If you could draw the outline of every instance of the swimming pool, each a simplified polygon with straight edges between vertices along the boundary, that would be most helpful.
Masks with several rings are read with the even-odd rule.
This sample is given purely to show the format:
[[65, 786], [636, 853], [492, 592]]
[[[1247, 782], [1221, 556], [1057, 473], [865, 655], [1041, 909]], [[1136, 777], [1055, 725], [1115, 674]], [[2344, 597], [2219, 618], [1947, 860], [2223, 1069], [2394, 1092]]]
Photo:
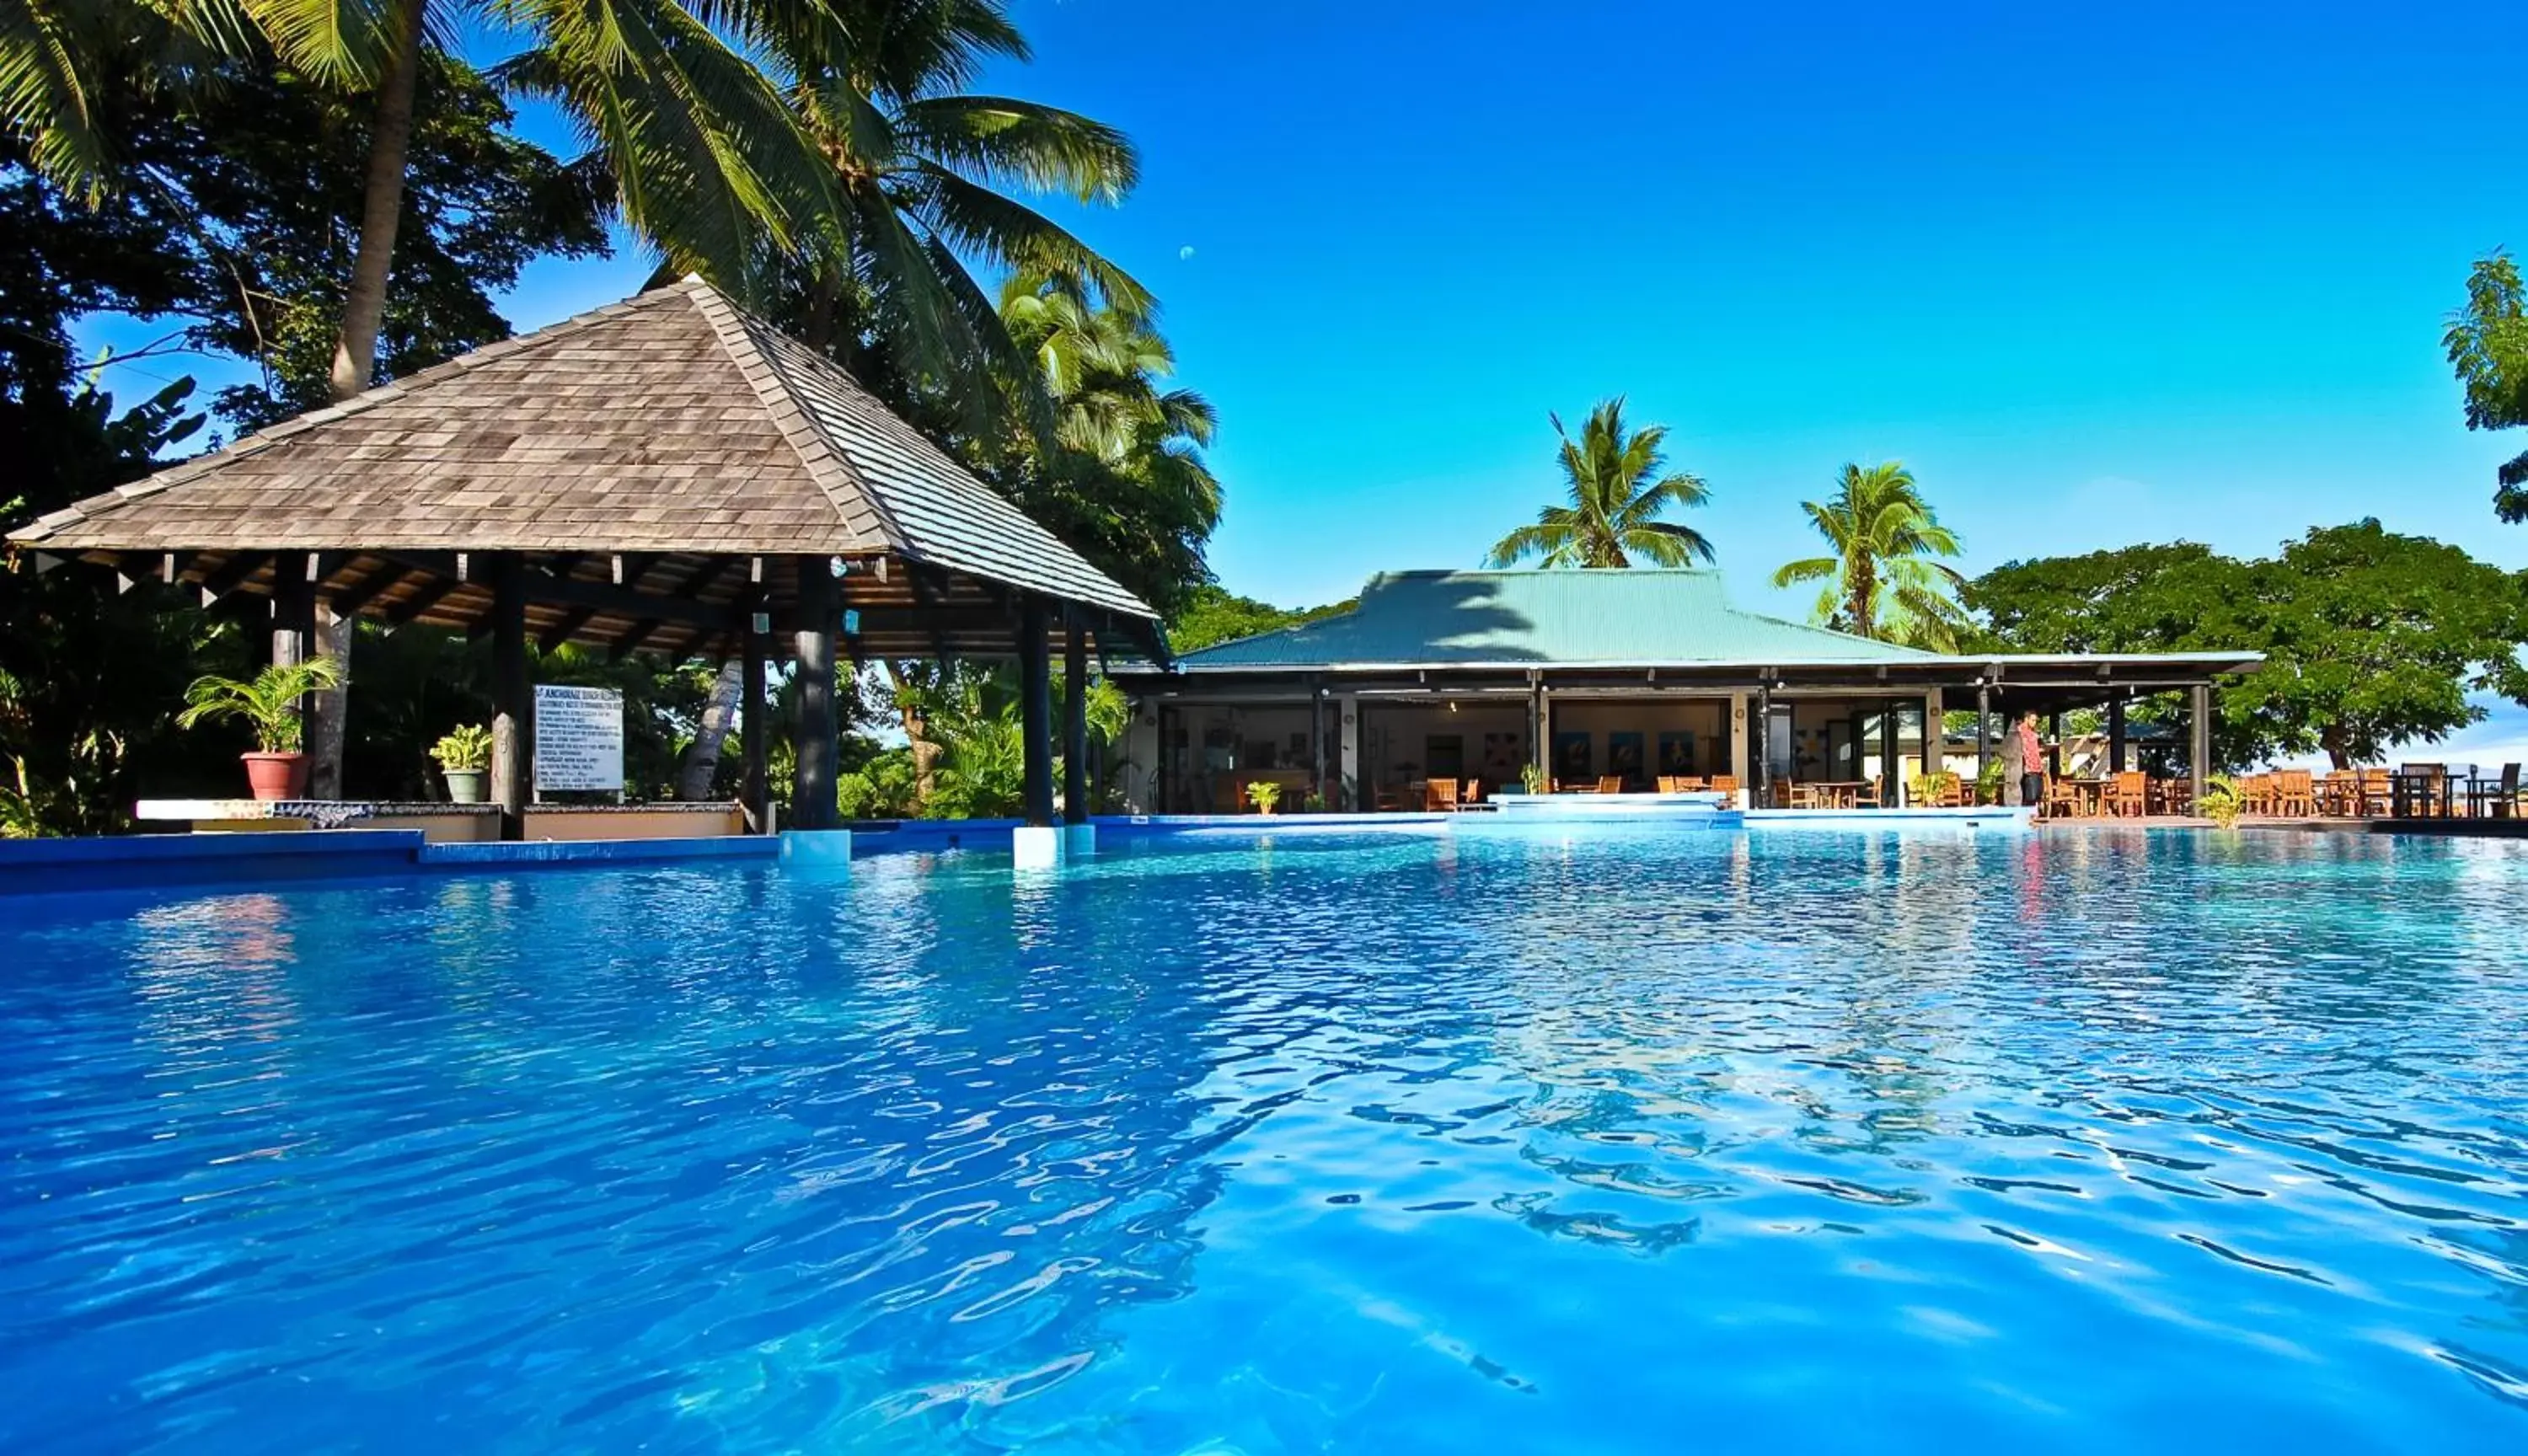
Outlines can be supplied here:
[[346, 886], [20, 898], [0, 910], [0, 1444], [10, 1448], [863, 1449], [1069, 1451], [1875, 1449], [2519, 1449], [2528, 1427], [2528, 844], [2254, 835], [1762, 835], [1607, 827], [1572, 832], [1463, 831], [1146, 842], [1037, 877], [987, 855], [890, 856], [820, 873], [733, 864], [390, 878]]

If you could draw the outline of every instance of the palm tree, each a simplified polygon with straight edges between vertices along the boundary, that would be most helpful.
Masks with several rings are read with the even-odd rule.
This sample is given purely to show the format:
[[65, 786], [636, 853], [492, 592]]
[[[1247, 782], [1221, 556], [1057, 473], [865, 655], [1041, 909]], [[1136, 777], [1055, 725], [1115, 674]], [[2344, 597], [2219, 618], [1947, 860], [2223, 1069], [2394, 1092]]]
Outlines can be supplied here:
[[1541, 554], [1546, 567], [1628, 568], [1635, 552], [1659, 566], [1676, 567], [1713, 559], [1712, 545], [1699, 531], [1657, 518], [1671, 504], [1689, 509], [1709, 502], [1709, 488], [1699, 477], [1683, 472], [1660, 476], [1666, 428], [1656, 424], [1628, 433], [1622, 415], [1625, 400], [1620, 396], [1601, 402], [1592, 412], [1577, 442], [1570, 439], [1557, 415], [1549, 415], [1561, 442], [1559, 460], [1572, 503], [1542, 508], [1537, 523], [1512, 531], [1494, 546], [1488, 564], [1503, 568], [1530, 554]]
[[763, 237], [786, 247], [836, 213], [830, 172], [768, 76], [741, 49], [774, 26], [830, 15], [844, 0], [0, 0], [0, 120], [27, 138], [34, 162], [59, 185], [97, 200], [114, 182], [110, 139], [97, 134], [95, 96], [103, 76], [138, 74], [143, 83], [171, 91], [215, 77], [219, 61], [267, 55], [323, 83], [373, 95], [374, 112], [361, 225], [342, 307], [330, 387], [338, 399], [370, 387], [403, 191], [416, 83], [425, 47], [468, 26], [519, 35], [528, 47], [499, 71], [503, 84], [558, 102], [589, 139], [625, 219], [659, 247], [671, 269], [702, 271], [747, 294]]
[[[968, 261], [1035, 278], [1052, 277], [1135, 318], [1146, 316], [1153, 299], [1135, 279], [1010, 192], [1064, 193], [1082, 203], [1117, 203], [1138, 182], [1138, 154], [1120, 130], [1078, 114], [1029, 101], [966, 92], [987, 61], [1027, 59], [1028, 49], [998, 0], [908, 4], [903, 0], [817, 0], [799, 4], [764, 35], [765, 50], [786, 78], [785, 92], [825, 162], [836, 205], [821, 228], [801, 240], [799, 263], [806, 276], [801, 337], [882, 385], [890, 379], [959, 410], [959, 425], [981, 434], [999, 425], [991, 411], [1009, 383], [1020, 385], [1020, 404], [1041, 425], [1045, 404], [995, 302], [969, 270]], [[856, 355], [865, 348], [885, 353], [877, 367]]]
[[1911, 472], [1899, 461], [1865, 468], [1848, 462], [1843, 468], [1832, 500], [1803, 503], [1811, 522], [1832, 548], [1832, 554], [1795, 560], [1776, 571], [1776, 587], [1824, 581], [1816, 611], [1818, 621], [1858, 635], [1943, 650], [1954, 650], [1963, 613], [1950, 593], [1965, 583], [1959, 572], [1930, 558], [1957, 556], [1961, 549], [1957, 537], [1937, 521]]
[[1030, 378], [1022, 387], [1042, 392], [1051, 416], [1040, 433], [1022, 429], [1013, 436], [1018, 461], [996, 473], [1021, 504], [1082, 554], [1167, 612], [1208, 577], [1202, 551], [1222, 510], [1222, 487], [1202, 454], [1217, 435], [1217, 413], [1200, 392], [1167, 386], [1176, 358], [1145, 313], [1097, 303], [1072, 280], [1040, 273], [1015, 275], [1003, 287], [999, 313]]

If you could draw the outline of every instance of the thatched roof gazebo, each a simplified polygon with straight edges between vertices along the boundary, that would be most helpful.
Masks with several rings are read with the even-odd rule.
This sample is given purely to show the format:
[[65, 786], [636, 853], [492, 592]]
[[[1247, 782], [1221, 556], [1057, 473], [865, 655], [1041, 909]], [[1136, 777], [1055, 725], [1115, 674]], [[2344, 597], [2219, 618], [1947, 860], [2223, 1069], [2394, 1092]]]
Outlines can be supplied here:
[[[1016, 657], [1023, 665], [1029, 822], [1051, 822], [1050, 650], [1060, 640], [1079, 683], [1091, 646], [1165, 652], [1151, 609], [957, 464], [822, 356], [743, 312], [706, 283], [690, 279], [461, 357], [251, 436], [220, 450], [40, 518], [14, 539], [41, 552], [274, 600], [278, 651], [302, 651], [313, 609], [490, 633], [497, 660], [494, 790], [517, 834], [533, 733], [526, 643], [744, 659], [751, 706], [762, 702], [766, 658], [793, 657], [804, 680], [792, 822], [814, 828], [834, 823], [835, 658]], [[743, 717], [750, 807], [764, 822], [762, 713]], [[1073, 752], [1070, 812], [1084, 813], [1083, 753]]]

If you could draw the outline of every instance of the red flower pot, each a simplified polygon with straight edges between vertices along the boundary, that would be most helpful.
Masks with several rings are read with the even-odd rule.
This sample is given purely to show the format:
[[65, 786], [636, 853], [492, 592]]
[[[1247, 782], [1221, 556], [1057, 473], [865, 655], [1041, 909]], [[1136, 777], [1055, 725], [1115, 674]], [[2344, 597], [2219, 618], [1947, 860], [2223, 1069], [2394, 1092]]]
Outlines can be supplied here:
[[284, 754], [252, 752], [242, 754], [252, 798], [264, 802], [301, 799], [305, 798], [308, 769], [305, 754], [296, 753]]

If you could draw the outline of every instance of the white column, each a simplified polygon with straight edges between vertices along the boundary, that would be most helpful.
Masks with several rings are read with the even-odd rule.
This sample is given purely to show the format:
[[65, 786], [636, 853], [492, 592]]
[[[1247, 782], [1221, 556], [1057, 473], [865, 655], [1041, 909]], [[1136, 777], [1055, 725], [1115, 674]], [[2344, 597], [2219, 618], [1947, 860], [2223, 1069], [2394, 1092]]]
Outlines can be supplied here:
[[1923, 773], [1927, 775], [1941, 771], [1944, 766], [1941, 723], [1944, 715], [1944, 698], [1941, 688], [1933, 687], [1926, 692], [1924, 699], [1924, 734], [1922, 756]]
[[1355, 812], [1367, 807], [1367, 796], [1359, 780], [1360, 744], [1358, 722], [1358, 700], [1355, 694], [1337, 695], [1340, 743], [1340, 774], [1343, 788], [1352, 796], [1348, 807]]
[[1155, 699], [1135, 702], [1133, 714], [1126, 735], [1124, 757], [1133, 766], [1125, 772], [1123, 788], [1127, 810], [1132, 813], [1147, 813], [1153, 799], [1157, 775], [1161, 770], [1161, 748], [1158, 730], [1159, 705]]
[[1742, 692], [1730, 694], [1728, 738], [1730, 747], [1731, 773], [1740, 783], [1741, 804], [1747, 802], [1744, 797], [1750, 792], [1753, 781], [1750, 753], [1751, 733], [1762, 731], [1762, 725], [1750, 723], [1750, 696]]

